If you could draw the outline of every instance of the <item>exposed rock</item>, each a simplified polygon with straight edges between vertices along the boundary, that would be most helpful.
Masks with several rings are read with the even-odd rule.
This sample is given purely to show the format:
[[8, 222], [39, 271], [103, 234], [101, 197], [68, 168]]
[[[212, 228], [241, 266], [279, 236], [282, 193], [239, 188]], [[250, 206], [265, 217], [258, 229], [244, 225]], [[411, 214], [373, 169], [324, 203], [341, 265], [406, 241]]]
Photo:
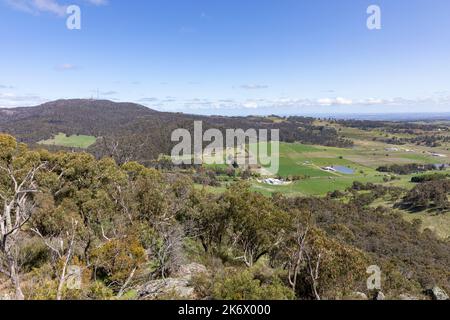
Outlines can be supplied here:
[[374, 300], [385, 300], [386, 298], [384, 294], [382, 293], [384, 292], [378, 291], [375, 295]]
[[139, 299], [155, 299], [159, 296], [170, 295], [185, 299], [194, 299], [194, 288], [190, 287], [189, 284], [190, 280], [185, 278], [181, 279], [173, 278], [167, 278], [169, 279], [151, 281], [141, 287], [138, 291], [139, 295]]
[[353, 292], [351, 296], [353, 298], [357, 300], [368, 300], [368, 298], [366, 294], [361, 292]]
[[3, 294], [5, 295], [0, 295], [0, 301], [12, 300], [11, 296], [8, 294]]
[[185, 278], [189, 278], [189, 279], [194, 275], [202, 273], [206, 273], [207, 271], [206, 267], [200, 264], [196, 263], [192, 263], [190, 264], [181, 266], [176, 274], [177, 277]]
[[138, 295], [139, 299], [156, 299], [162, 296], [174, 296], [175, 298], [190, 299], [195, 299], [195, 295], [194, 288], [190, 286], [191, 279], [194, 275], [207, 272], [206, 266], [195, 263], [185, 265], [180, 267], [178, 272], [175, 274], [176, 278], [170, 278], [151, 281], [143, 285], [138, 288]]
[[400, 294], [399, 297], [400, 301], [401, 300], [411, 301], [420, 300], [419, 298], [408, 294]]
[[450, 300], [448, 294], [442, 289], [436, 286], [429, 291], [429, 292], [433, 300]]

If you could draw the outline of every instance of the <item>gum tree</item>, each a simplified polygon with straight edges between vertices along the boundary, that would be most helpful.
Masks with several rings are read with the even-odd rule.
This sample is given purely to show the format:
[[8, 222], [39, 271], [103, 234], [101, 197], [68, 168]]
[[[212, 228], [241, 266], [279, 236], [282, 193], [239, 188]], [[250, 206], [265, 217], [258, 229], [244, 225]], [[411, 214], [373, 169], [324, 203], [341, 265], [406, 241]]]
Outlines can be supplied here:
[[18, 144], [13, 137], [6, 135], [0, 135], [0, 204], [2, 208], [0, 211], [0, 272], [6, 275], [11, 281], [15, 289], [16, 299], [23, 301], [24, 297], [21, 287], [17, 260], [18, 254], [18, 244], [21, 232], [30, 219], [34, 210], [34, 204], [33, 195], [38, 192], [38, 186], [36, 180], [37, 173], [45, 167], [46, 163], [40, 160], [39, 153], [29, 152], [24, 145]]

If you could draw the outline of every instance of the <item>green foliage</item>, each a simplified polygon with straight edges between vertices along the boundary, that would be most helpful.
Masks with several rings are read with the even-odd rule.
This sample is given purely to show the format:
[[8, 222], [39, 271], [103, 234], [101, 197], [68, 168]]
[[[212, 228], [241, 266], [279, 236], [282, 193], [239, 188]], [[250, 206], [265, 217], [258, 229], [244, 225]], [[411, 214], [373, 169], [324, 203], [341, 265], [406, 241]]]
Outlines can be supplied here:
[[32, 271], [34, 268], [38, 268], [45, 264], [50, 258], [50, 253], [47, 247], [42, 241], [42, 240], [36, 237], [31, 237], [33, 238], [25, 239], [21, 246], [19, 261], [19, 265], [21, 265], [23, 271], [28, 272]]
[[[308, 253], [311, 257], [313, 266], [319, 264], [318, 275], [319, 273], [318, 284], [319, 294], [323, 297], [331, 298], [345, 295], [364, 285], [365, 278], [367, 280], [366, 268], [370, 265], [370, 261], [366, 254], [359, 250], [351, 246], [344, 244], [329, 237], [322, 231], [314, 228], [309, 234], [308, 242], [310, 248]], [[311, 285], [309, 277], [307, 276], [303, 280]], [[303, 277], [307, 274], [307, 270], [304, 271]]]
[[53, 270], [52, 266], [48, 262], [46, 264], [38, 268], [33, 269], [33, 271], [29, 274], [31, 281], [25, 284], [23, 288], [24, 293], [27, 299], [32, 300], [56, 300], [56, 295], [58, 283], [52, 276], [53, 274]]
[[107, 242], [92, 252], [92, 260], [98, 277], [115, 287], [123, 285], [134, 269], [139, 268], [146, 260], [145, 250], [137, 240], [132, 238], [123, 238], [125, 239], [112, 240]]
[[230, 221], [230, 214], [224, 211], [224, 201], [211, 194], [206, 193], [202, 191], [195, 190], [189, 197], [189, 202], [186, 207], [186, 212], [180, 217], [185, 221], [189, 221], [192, 225], [192, 231], [193, 235], [197, 236], [206, 252], [219, 252], [223, 240], [228, 230]]
[[13, 136], [0, 134], [0, 159], [5, 160], [7, 160], [11, 158], [13, 154], [17, 147], [17, 143]]
[[411, 178], [411, 182], [416, 183], [422, 183], [431, 181], [444, 180], [450, 177], [450, 175], [449, 174], [435, 173], [433, 174], [428, 174], [417, 176], [415, 176]]
[[434, 180], [422, 183], [418, 185], [406, 194], [401, 204], [403, 207], [412, 210], [419, 210], [424, 209], [431, 208], [439, 210], [446, 210], [450, 209], [450, 202], [448, 201], [448, 197], [450, 194], [450, 180], [446, 179], [447, 180]]
[[251, 192], [249, 183], [241, 182], [231, 186], [224, 195], [224, 200], [227, 206], [226, 211], [231, 217], [231, 237], [237, 245], [237, 250], [243, 255], [245, 263], [250, 266], [257, 262], [261, 257], [277, 247], [283, 237], [288, 221], [288, 214], [278, 208], [267, 198], [260, 194]]
[[228, 270], [225, 270], [223, 275], [219, 279], [215, 279], [212, 290], [213, 298], [221, 300], [286, 300], [293, 299], [294, 295], [290, 289], [283, 285], [279, 278], [274, 277], [265, 282], [255, 278], [255, 274], [250, 270], [237, 270], [232, 269]]
[[109, 300], [113, 298], [114, 297], [114, 293], [112, 289], [106, 286], [103, 282], [97, 281], [95, 281], [88, 287], [85, 294], [86, 294], [86, 298], [92, 300]]

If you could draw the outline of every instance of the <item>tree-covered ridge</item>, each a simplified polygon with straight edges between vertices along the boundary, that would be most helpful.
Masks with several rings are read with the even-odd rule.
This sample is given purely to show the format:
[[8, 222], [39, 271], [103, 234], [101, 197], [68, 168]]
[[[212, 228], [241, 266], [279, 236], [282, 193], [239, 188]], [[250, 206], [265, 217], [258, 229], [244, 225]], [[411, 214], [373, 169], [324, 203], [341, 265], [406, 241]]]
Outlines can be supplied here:
[[176, 113], [159, 112], [137, 104], [129, 103], [118, 103], [102, 100], [60, 100], [29, 108], [0, 109], [0, 132], [9, 133], [22, 142], [33, 144], [50, 139], [61, 133], [68, 135], [86, 135], [98, 138], [96, 143], [87, 149], [98, 157], [111, 156], [121, 163], [132, 160], [144, 163], [158, 158], [160, 154], [170, 154], [174, 145], [171, 141], [171, 135], [174, 130], [184, 128], [193, 131], [194, 121], [203, 121], [204, 131], [213, 128], [223, 131], [227, 129], [280, 129], [280, 140], [288, 142], [301, 141], [306, 143], [340, 147], [351, 146], [351, 141], [340, 138], [336, 130], [328, 127], [313, 125], [313, 118], [292, 117], [275, 121], [265, 117], [243, 117], [199, 116]]
[[[243, 299], [328, 299], [351, 298], [356, 291], [366, 292], [366, 267], [378, 264], [383, 271], [383, 292], [393, 299], [405, 293], [421, 297], [424, 290], [436, 285], [450, 290], [450, 243], [439, 240], [430, 232], [420, 232], [417, 223], [411, 225], [389, 211], [372, 209], [358, 199], [357, 193], [347, 204], [330, 199], [266, 197], [251, 191], [246, 182], [233, 183], [224, 193], [214, 194], [195, 188], [189, 176], [173, 173], [163, 173], [131, 161], [120, 165], [110, 158], [97, 159], [88, 153], [51, 152], [44, 150], [31, 150], [8, 135], [0, 136], [0, 290], [24, 299], [99, 299], [178, 298], [176, 291], [157, 296], [148, 288], [162, 279], [175, 279], [191, 262], [206, 266], [204, 271], [190, 278], [188, 285], [195, 289], [190, 298]], [[67, 276], [72, 265], [82, 269], [81, 288], [73, 290], [67, 286]]]

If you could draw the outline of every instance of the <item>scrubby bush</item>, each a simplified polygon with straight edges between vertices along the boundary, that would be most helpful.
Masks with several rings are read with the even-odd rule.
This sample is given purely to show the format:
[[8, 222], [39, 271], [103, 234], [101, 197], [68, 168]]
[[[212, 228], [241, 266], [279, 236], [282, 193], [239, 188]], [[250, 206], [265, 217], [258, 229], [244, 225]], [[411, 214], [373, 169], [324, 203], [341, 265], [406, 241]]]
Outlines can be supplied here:
[[232, 270], [225, 270], [223, 275], [218, 279], [215, 280], [212, 290], [212, 295], [214, 299], [225, 300], [286, 300], [293, 299], [294, 295], [292, 291], [282, 283], [279, 278], [275, 277], [266, 282], [256, 279], [254, 273], [250, 270]]
[[123, 285], [133, 271], [140, 267], [146, 260], [145, 250], [137, 240], [132, 238], [122, 238], [124, 239], [112, 240], [107, 242], [92, 252], [92, 261], [97, 277], [103, 280], [107, 283], [117, 288]]

